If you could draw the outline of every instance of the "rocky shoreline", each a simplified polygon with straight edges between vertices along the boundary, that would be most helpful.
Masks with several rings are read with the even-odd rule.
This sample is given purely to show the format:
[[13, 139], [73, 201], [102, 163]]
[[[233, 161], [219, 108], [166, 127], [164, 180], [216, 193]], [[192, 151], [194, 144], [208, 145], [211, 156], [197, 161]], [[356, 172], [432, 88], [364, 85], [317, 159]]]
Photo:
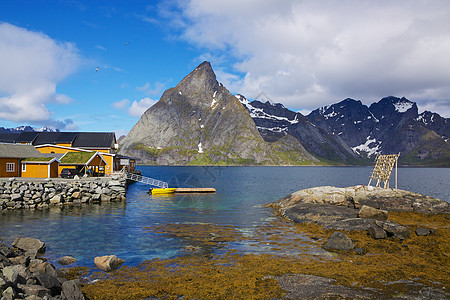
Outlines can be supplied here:
[[82, 204], [83, 203], [93, 203], [113, 201], [125, 201], [127, 183], [125, 178], [121, 176], [112, 176], [114, 177], [98, 178], [66, 179], [55, 179], [41, 180], [37, 179], [27, 180], [15, 178], [11, 178], [4, 180], [0, 180], [0, 211], [19, 209], [45, 209], [50, 206]]
[[80, 285], [79, 280], [68, 280], [63, 278], [53, 265], [39, 258], [39, 256], [45, 252], [45, 244], [37, 239], [27, 238], [17, 238], [10, 247], [0, 243], [0, 295], [2, 300], [23, 299], [32, 300], [51, 299], [74, 300], [81, 300], [86, 299], [79, 287]]

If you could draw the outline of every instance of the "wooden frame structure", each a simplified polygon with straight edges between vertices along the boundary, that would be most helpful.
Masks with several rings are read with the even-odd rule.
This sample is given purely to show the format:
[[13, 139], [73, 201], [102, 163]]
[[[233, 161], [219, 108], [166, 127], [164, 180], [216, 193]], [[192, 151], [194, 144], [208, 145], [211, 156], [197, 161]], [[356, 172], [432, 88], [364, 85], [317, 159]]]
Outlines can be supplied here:
[[389, 188], [389, 182], [392, 171], [395, 165], [395, 189], [397, 189], [397, 164], [400, 153], [399, 154], [383, 155], [378, 155], [376, 158], [376, 163], [369, 181], [368, 185], [370, 186], [372, 180], [377, 180], [376, 187], [380, 187], [382, 182], [384, 183], [384, 189]]

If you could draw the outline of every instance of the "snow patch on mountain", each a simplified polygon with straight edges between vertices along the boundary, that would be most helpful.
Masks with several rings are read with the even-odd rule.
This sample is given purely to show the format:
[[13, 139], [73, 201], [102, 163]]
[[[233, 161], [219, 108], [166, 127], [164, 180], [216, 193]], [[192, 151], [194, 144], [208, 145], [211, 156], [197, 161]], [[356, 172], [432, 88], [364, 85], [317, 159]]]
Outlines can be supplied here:
[[399, 102], [393, 103], [394, 106], [396, 111], [400, 113], [404, 113], [405, 112], [411, 108], [413, 107], [413, 103], [408, 101], [401, 101]]
[[[266, 113], [263, 109], [252, 106], [249, 100], [248, 100], [243, 96], [239, 94], [238, 94], [234, 96], [246, 107], [250, 114], [252, 118], [258, 118], [272, 120], [285, 121], [290, 123], [291, 124], [295, 124], [299, 122], [296, 114], [293, 120], [289, 120], [288, 118], [284, 117], [277, 116]], [[271, 105], [275, 106], [274, 104], [270, 103]]]
[[370, 138], [372, 137], [368, 136], [366, 142], [360, 145], [353, 147], [352, 148], [352, 149], [355, 153], [359, 155], [363, 152], [367, 153], [368, 157], [373, 156], [371, 155], [380, 153], [380, 149], [381, 141], [378, 141], [374, 138]]

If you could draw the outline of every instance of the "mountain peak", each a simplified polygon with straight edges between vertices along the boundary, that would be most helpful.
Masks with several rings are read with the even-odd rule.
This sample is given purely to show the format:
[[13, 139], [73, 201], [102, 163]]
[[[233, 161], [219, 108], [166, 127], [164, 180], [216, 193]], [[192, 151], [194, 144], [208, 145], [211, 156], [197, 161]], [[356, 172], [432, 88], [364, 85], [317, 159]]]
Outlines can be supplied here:
[[212, 94], [218, 90], [219, 84], [216, 79], [216, 76], [214, 72], [210, 63], [205, 61], [198, 66], [190, 73], [182, 79], [176, 87], [182, 94], [198, 93], [198, 91], [203, 91], [208, 94]]

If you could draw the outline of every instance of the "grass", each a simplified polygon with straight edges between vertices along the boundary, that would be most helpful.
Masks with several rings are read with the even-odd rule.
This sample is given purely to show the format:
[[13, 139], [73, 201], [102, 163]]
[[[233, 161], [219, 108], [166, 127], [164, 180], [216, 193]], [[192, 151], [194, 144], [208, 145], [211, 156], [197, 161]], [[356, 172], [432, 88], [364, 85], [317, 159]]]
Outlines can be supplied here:
[[67, 152], [61, 159], [61, 164], [86, 164], [91, 158], [95, 153], [96, 152]]
[[[182, 240], [193, 247], [181, 256], [169, 259], [157, 259], [145, 262], [137, 267], [124, 267], [110, 274], [96, 273], [93, 278], [102, 279], [93, 284], [85, 284], [81, 289], [89, 299], [141, 299], [147, 297], [164, 297], [164, 299], [176, 299], [182, 295], [186, 299], [263, 299], [282, 298], [286, 293], [278, 284], [274, 277], [296, 273], [315, 275], [335, 279], [339, 284], [351, 287], [369, 287], [377, 290], [379, 294], [389, 298], [408, 293], [406, 285], [400, 283], [390, 284], [385, 283], [401, 280], [414, 280], [425, 285], [450, 288], [450, 276], [448, 272], [450, 249], [449, 241], [450, 233], [448, 215], [428, 215], [412, 212], [396, 212], [390, 214], [389, 219], [410, 226], [411, 237], [403, 241], [392, 238], [381, 240], [372, 239], [365, 231], [355, 231], [346, 233], [357, 246], [364, 249], [364, 255], [358, 255], [353, 251], [343, 251], [322, 256], [308, 251], [312, 248], [320, 249], [332, 231], [323, 230], [315, 224], [295, 224], [282, 219], [278, 219], [256, 229], [251, 239], [256, 248], [259, 243], [270, 245], [273, 253], [260, 255], [239, 253], [232, 249], [218, 255], [217, 249], [227, 249], [229, 242], [237, 242], [250, 239], [232, 227], [207, 224], [172, 224], [153, 226], [145, 229], [155, 233]], [[415, 235], [414, 231], [420, 225], [434, 230], [433, 235], [421, 237]]]

